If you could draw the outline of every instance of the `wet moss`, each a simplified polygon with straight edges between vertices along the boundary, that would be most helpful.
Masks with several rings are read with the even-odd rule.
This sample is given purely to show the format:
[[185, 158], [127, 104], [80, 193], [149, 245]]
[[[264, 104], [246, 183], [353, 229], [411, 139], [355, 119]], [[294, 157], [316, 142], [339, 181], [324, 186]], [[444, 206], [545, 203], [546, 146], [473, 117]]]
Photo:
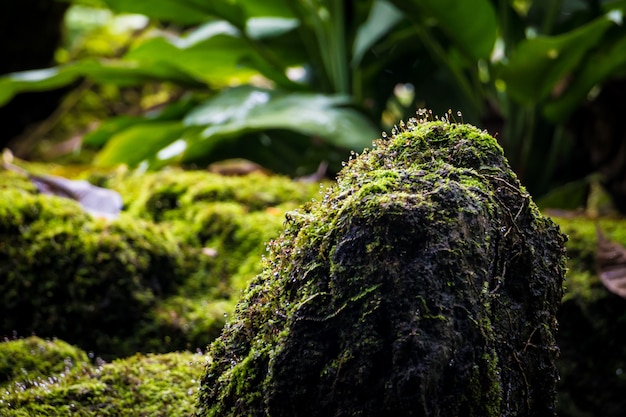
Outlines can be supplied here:
[[72, 200], [38, 194], [33, 184], [11, 172], [0, 172], [0, 336], [37, 334], [43, 337], [59, 337], [108, 359], [140, 352], [163, 352], [204, 347], [218, 334], [245, 284], [261, 270], [258, 260], [265, 251], [265, 242], [278, 234], [285, 211], [317, 194], [317, 185], [294, 183], [286, 178], [257, 176], [229, 178], [203, 172], [181, 172], [176, 171], [139, 175], [123, 172], [93, 177], [99, 185], [117, 189], [125, 200], [125, 210], [118, 219], [111, 221], [94, 218], [87, 214]]
[[562, 295], [562, 281], [565, 269], [564, 237], [550, 220], [542, 216], [509, 167], [495, 139], [473, 127], [439, 122], [419, 123], [389, 139], [374, 142], [374, 148], [352, 159], [322, 200], [288, 213], [283, 235], [271, 243], [264, 269], [247, 287], [233, 317], [210, 349], [210, 359], [201, 386], [197, 415], [202, 416], [457, 416], [554, 416], [556, 375], [555, 314]]
[[137, 355], [105, 364], [92, 365], [83, 363], [79, 366], [67, 367], [68, 360], [62, 357], [71, 354], [72, 360], [83, 359], [86, 354], [60, 341], [48, 342], [33, 338], [22, 341], [11, 341], [0, 344], [0, 352], [11, 352], [21, 358], [20, 362], [27, 366], [37, 363], [37, 378], [31, 378], [28, 383], [14, 379], [0, 388], [0, 415], [8, 417], [47, 416], [94, 416], [111, 417], [160, 416], [164, 417], [189, 416], [193, 413], [194, 399], [203, 367], [204, 359], [202, 355], [185, 352], [156, 355]]
[[[623, 415], [626, 404], [624, 396], [626, 389], [626, 300], [609, 292], [602, 284], [595, 270], [595, 254], [597, 242], [594, 220], [583, 217], [568, 218], [552, 217], [569, 237], [567, 248], [569, 258], [565, 297], [558, 313], [559, 329], [557, 340], [561, 352], [557, 363], [561, 379], [558, 385], [558, 414], [562, 417], [577, 417], [598, 416], [617, 417]], [[607, 238], [626, 246], [626, 227], [624, 219], [600, 219], [600, 224]]]

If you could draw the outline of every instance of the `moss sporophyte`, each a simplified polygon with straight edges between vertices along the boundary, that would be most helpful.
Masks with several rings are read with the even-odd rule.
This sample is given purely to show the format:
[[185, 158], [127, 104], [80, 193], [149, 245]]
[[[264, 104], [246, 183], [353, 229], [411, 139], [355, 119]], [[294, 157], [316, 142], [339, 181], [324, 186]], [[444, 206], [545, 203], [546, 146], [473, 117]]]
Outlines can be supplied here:
[[321, 201], [312, 202], [287, 215], [282, 235], [270, 244], [263, 271], [250, 283], [221, 335], [210, 347], [211, 360], [202, 379], [197, 416], [460, 416], [553, 416], [555, 407], [555, 314], [560, 301], [565, 268], [564, 239], [557, 226], [539, 211], [510, 168], [495, 138], [472, 126], [456, 123], [448, 116], [436, 121], [423, 111], [359, 155], [353, 155]]

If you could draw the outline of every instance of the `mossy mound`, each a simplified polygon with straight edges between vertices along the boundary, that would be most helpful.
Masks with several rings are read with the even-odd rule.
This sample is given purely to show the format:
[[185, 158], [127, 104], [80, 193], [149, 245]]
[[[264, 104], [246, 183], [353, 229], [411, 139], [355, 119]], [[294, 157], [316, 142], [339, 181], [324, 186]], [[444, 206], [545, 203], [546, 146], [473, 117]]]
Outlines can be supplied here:
[[0, 354], [11, 353], [18, 356], [22, 365], [28, 367], [37, 362], [37, 376], [24, 380], [13, 380], [0, 388], [0, 414], [4, 417], [55, 416], [69, 416], [129, 417], [144, 416], [167, 417], [188, 416], [193, 413], [194, 401], [205, 360], [203, 356], [189, 353], [171, 353], [160, 355], [137, 355], [107, 364], [68, 367], [68, 362], [86, 357], [84, 353], [60, 341], [48, 342], [34, 338], [0, 343]]
[[556, 375], [555, 316], [562, 294], [562, 282], [565, 269], [564, 237], [550, 220], [542, 216], [509, 167], [495, 139], [471, 126], [434, 122], [416, 124], [389, 139], [375, 142], [374, 148], [351, 160], [323, 200], [288, 214], [284, 234], [273, 242], [263, 272], [248, 286], [234, 316], [210, 348], [210, 361], [202, 381], [197, 414], [201, 416], [453, 416], [554, 416]]
[[261, 270], [258, 260], [265, 250], [265, 242], [278, 234], [282, 225], [284, 212], [300, 202], [307, 201], [318, 192], [318, 185], [292, 183], [289, 179], [259, 176], [228, 178], [204, 172], [175, 172], [139, 175], [128, 173], [98, 177], [100, 184], [119, 189], [127, 206], [118, 219], [108, 221], [90, 216], [73, 200], [38, 194], [30, 181], [10, 172], [0, 172], [0, 336], [36, 334], [43, 337], [59, 337], [105, 358], [119, 357], [139, 352], [163, 352], [175, 350], [203, 348], [218, 334], [245, 284]]
[[[222, 271], [221, 279], [229, 284], [222, 291], [239, 293], [253, 276], [260, 272], [258, 260], [265, 251], [265, 243], [276, 236], [282, 228], [285, 213], [319, 195], [319, 184], [297, 183], [285, 177], [253, 173], [249, 175], [229, 177], [198, 171], [163, 171], [155, 173], [119, 175], [101, 182], [123, 194], [126, 203], [125, 211], [132, 216], [162, 225], [186, 243], [195, 247], [210, 248], [215, 255], [213, 272]], [[193, 295], [204, 294], [199, 288], [193, 288]]]
[[85, 366], [90, 362], [85, 352], [60, 340], [48, 341], [35, 337], [30, 337], [25, 339], [21, 339], [0, 343], [0, 386], [9, 382], [21, 384], [23, 386], [31, 386], [41, 380], [53, 375], [69, 372], [76, 367]]
[[[595, 254], [597, 242], [594, 220], [581, 217], [567, 219], [554, 217], [555, 221], [569, 237], [567, 248], [569, 258], [565, 297], [558, 313], [559, 327], [557, 342], [561, 352], [557, 363], [561, 379], [558, 385], [558, 414], [562, 417], [586, 417], [593, 416], [616, 417], [622, 416], [626, 407], [626, 324], [626, 300], [608, 291], [598, 278], [595, 267]], [[599, 223], [609, 239], [626, 246], [626, 221], [622, 219], [603, 219]]]

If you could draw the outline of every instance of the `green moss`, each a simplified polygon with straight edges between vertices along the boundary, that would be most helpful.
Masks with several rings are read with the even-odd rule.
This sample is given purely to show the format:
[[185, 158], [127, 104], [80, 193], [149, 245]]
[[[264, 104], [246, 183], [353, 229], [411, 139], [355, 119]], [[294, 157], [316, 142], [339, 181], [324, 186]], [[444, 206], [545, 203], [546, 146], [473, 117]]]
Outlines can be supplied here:
[[86, 366], [88, 359], [86, 354], [81, 350], [62, 341], [46, 341], [36, 337], [28, 337], [30, 338], [7, 341], [0, 343], [0, 384], [4, 385], [9, 382], [21, 384], [25, 386], [32, 386], [39, 380], [45, 379], [52, 375], [69, 372], [76, 367]]
[[[583, 217], [567, 218], [553, 217], [569, 237], [567, 248], [569, 257], [566, 281], [566, 293], [558, 315], [559, 324], [558, 343], [561, 353], [557, 363], [561, 379], [558, 386], [559, 400], [559, 417], [582, 417], [600, 415], [610, 417], [620, 417], [626, 407], [626, 400], [623, 394], [626, 390], [626, 301], [608, 291], [599, 280], [595, 267], [595, 254], [597, 242], [594, 220]], [[626, 224], [624, 219], [600, 219], [599, 223], [607, 238], [626, 246]]]
[[72, 200], [37, 194], [31, 183], [8, 171], [0, 174], [0, 336], [35, 333], [44, 337], [59, 337], [106, 358], [128, 355], [138, 351], [159, 352], [204, 347], [216, 336], [246, 283], [261, 270], [258, 260], [265, 251], [265, 242], [278, 234], [282, 225], [284, 212], [317, 193], [318, 185], [295, 183], [286, 178], [253, 175], [248, 177], [228, 178], [204, 172], [183, 172], [174, 171], [140, 175], [124, 172], [96, 176], [98, 185], [116, 188], [123, 196], [125, 210], [117, 220], [107, 221], [90, 217]]
[[[37, 372], [43, 376], [29, 384], [14, 380], [0, 389], [0, 415], [8, 417], [37, 416], [63, 416], [67, 415], [112, 417], [159, 416], [167, 417], [188, 416], [193, 412], [194, 400], [204, 361], [203, 356], [184, 352], [159, 355], [139, 355], [97, 366], [85, 365], [78, 367], [67, 367], [68, 361], [61, 358], [69, 347], [61, 341], [49, 342], [30, 339], [26, 341], [13, 341], [0, 344], [0, 352], [11, 351], [22, 357], [28, 357], [30, 361], [39, 363]], [[77, 354], [80, 359], [85, 357], [84, 351]], [[49, 355], [50, 350], [59, 354]], [[68, 349], [76, 354], [76, 349]]]
[[449, 416], [554, 415], [556, 381], [554, 331], [556, 310], [561, 297], [564, 268], [563, 238], [554, 224], [542, 216], [509, 167], [496, 140], [472, 127], [435, 122], [420, 124], [385, 141], [376, 141], [374, 148], [351, 160], [323, 199], [288, 214], [284, 234], [271, 243], [264, 270], [248, 285], [232, 319], [210, 349], [211, 360], [203, 379], [197, 414], [201, 416], [345, 416], [432, 415]]
[[[139, 324], [159, 298], [172, 293], [183, 281], [189, 273], [177, 241], [165, 231], [153, 225], [123, 216], [113, 223], [91, 218], [73, 201], [42, 195], [35, 195], [9, 189], [0, 191], [0, 217], [3, 231], [0, 246], [0, 298], [0, 329], [5, 335], [15, 331], [19, 334], [29, 334], [33, 332], [46, 337], [61, 336], [90, 350], [98, 349], [102, 354], [112, 354], [123, 338], [131, 339]], [[128, 352], [119, 345], [121, 354]]]

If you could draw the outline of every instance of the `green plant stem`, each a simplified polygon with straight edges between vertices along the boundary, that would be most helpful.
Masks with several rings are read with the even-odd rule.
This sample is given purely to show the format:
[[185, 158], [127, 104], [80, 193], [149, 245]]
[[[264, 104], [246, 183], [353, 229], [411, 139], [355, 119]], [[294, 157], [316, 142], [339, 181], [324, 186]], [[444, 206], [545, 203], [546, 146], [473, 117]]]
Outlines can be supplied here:
[[350, 94], [348, 55], [346, 49], [345, 16], [344, 15], [343, 1], [330, 0], [332, 9], [330, 22], [332, 29], [329, 33], [331, 34], [330, 42], [327, 46], [332, 46], [333, 51], [332, 56], [334, 74], [333, 78], [336, 92], [342, 94]]
[[284, 85], [288, 85], [290, 88], [299, 89], [299, 85], [288, 78], [285, 72], [286, 68], [277, 56], [268, 48], [260, 42], [256, 41], [248, 36], [243, 30], [240, 35], [248, 44], [271, 68], [274, 72], [272, 79]]
[[480, 99], [475, 93], [472, 87], [459, 67], [451, 63], [443, 47], [434, 39], [430, 35], [427, 30], [424, 30], [420, 24], [415, 25], [415, 30], [423, 43], [440, 62], [449, 69], [454, 78], [461, 90], [476, 110], [478, 114], [482, 113], [483, 104]]
[[519, 108], [513, 107], [509, 113], [507, 119], [505, 140], [511, 144], [510, 149], [514, 150], [515, 154], [511, 154], [511, 157], [514, 162], [514, 169], [523, 181], [525, 172], [532, 147], [534, 135], [536, 114], [536, 107], [531, 105]]
[[542, 33], [546, 35], [550, 35], [554, 26], [558, 14], [561, 9], [562, 5], [562, 0], [551, 0], [549, 4], [548, 9], [543, 22], [542, 29]]
[[557, 125], [553, 134], [550, 149], [541, 180], [541, 185], [545, 187], [549, 186], [549, 182], [553, 177], [554, 172], [555, 172], [559, 155], [565, 144], [565, 130], [563, 125]]
[[321, 61], [320, 67], [324, 72], [318, 75], [323, 84], [323, 90], [326, 92], [335, 92], [335, 84], [333, 80], [333, 75], [331, 53], [327, 36], [327, 27], [325, 27], [322, 14], [325, 9], [315, 0], [299, 0], [298, 4], [294, 4], [293, 8], [302, 22], [307, 22], [307, 25], [311, 30], [315, 39], [309, 47], [310, 53], [314, 56], [319, 57]]
[[344, 94], [350, 94], [350, 81], [348, 59], [346, 45], [346, 37], [344, 19], [343, 2], [337, 0], [323, 1], [299, 0], [300, 7], [294, 6], [295, 11], [301, 20], [309, 22], [317, 42], [317, 46], [326, 78], [329, 83], [330, 92]]

